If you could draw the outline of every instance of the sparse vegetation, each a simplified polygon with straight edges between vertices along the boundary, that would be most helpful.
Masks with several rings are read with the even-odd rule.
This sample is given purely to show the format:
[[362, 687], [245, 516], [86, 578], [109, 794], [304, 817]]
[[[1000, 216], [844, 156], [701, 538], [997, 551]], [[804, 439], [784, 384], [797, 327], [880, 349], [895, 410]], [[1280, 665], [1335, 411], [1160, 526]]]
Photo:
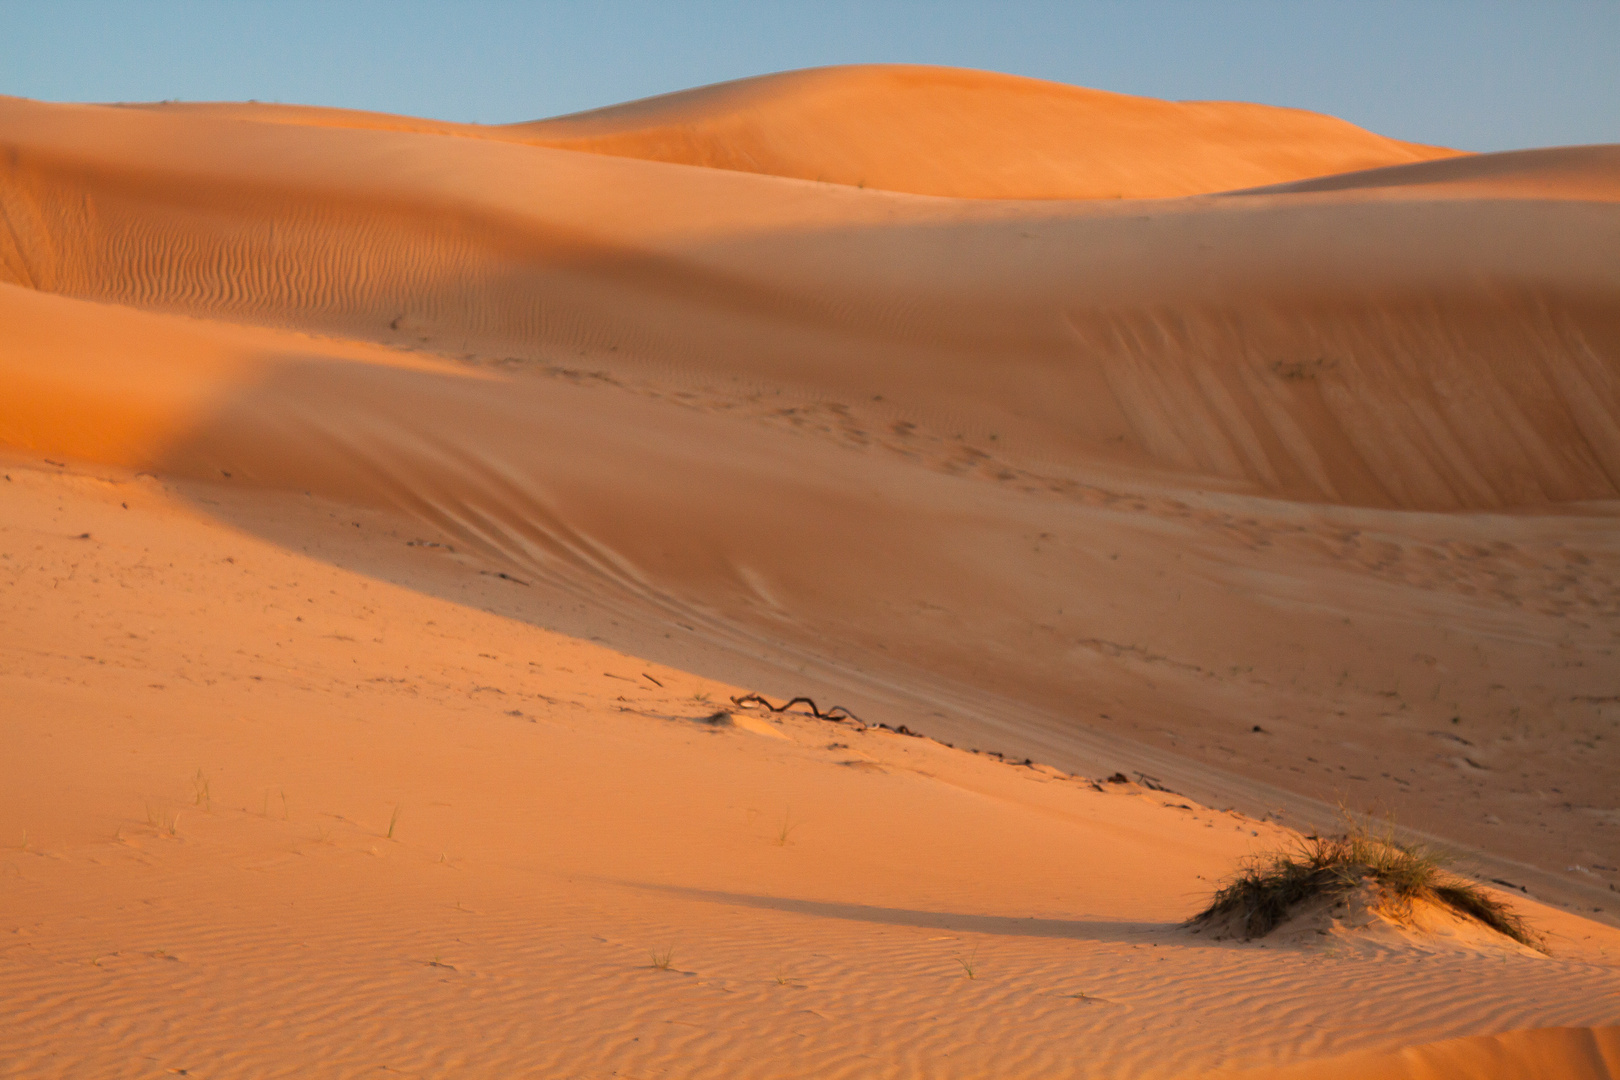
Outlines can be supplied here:
[[200, 767], [192, 781], [194, 796], [194, 805], [201, 806], [205, 812], [211, 811], [211, 795], [210, 782]]
[[393, 840], [395, 830], [399, 816], [399, 807], [397, 804], [393, 809], [386, 835], [386, 839]]
[[1315, 897], [1346, 895], [1366, 880], [1376, 886], [1396, 916], [1408, 915], [1414, 902], [1429, 901], [1475, 920], [1526, 946], [1545, 951], [1544, 943], [1507, 904], [1494, 898], [1482, 887], [1449, 871], [1445, 855], [1425, 846], [1399, 842], [1389, 830], [1377, 834], [1354, 821], [1343, 835], [1306, 837], [1293, 849], [1256, 856], [1229, 882], [1217, 890], [1209, 906], [1190, 921], [1195, 924], [1237, 912], [1245, 940], [1265, 936], [1288, 917], [1290, 909]]
[[177, 826], [180, 815], [178, 811], [170, 811], [154, 807], [149, 802], [146, 806], [146, 819], [149, 826], [160, 833], [166, 833], [172, 836], [177, 836]]
[[955, 958], [963, 970], [964, 974], [967, 979], [972, 980], [976, 978], [977, 962], [976, 963], [977, 951], [977, 945], [972, 952], [966, 959], [958, 954]]
[[790, 808], [785, 811], [783, 820], [777, 834], [775, 842], [777, 846], [785, 847], [793, 831], [797, 829], [801, 823], [792, 821]]
[[661, 951], [650, 951], [651, 965], [655, 970], [666, 971], [670, 969], [673, 959], [673, 945]]

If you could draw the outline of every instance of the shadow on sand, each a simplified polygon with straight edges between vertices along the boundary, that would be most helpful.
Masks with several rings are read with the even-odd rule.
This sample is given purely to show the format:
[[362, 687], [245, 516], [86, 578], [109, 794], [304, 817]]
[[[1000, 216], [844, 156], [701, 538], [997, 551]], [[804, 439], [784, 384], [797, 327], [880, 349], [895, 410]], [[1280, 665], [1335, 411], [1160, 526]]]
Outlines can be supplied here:
[[1161, 922], [1132, 922], [1108, 920], [1072, 920], [955, 913], [751, 894], [681, 886], [618, 882], [629, 887], [702, 902], [754, 908], [840, 920], [931, 929], [950, 930], [1010, 937], [1055, 938], [1114, 943], [1136, 943], [1174, 931], [1180, 924]]

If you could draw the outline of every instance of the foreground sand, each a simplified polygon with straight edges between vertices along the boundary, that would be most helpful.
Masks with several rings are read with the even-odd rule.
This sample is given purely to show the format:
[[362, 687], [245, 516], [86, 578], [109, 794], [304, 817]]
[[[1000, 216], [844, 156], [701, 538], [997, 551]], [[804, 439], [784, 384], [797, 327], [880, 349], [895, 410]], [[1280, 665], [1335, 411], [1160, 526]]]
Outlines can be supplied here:
[[[985, 81], [971, 98], [1020, 116], [1026, 145], [1084, 126], [1131, 198], [1014, 201], [921, 194], [1052, 196], [1038, 164], [1014, 161], [959, 192], [923, 169], [874, 188], [812, 181], [747, 139], [786, 124], [801, 151], [871, 168], [923, 85], [949, 104], [965, 76], [904, 71], [892, 111], [872, 110], [884, 73], [857, 69], [698, 92], [589, 117], [474, 131], [398, 118], [256, 106], [132, 109], [0, 101], [0, 438], [9, 462], [0, 489], [0, 670], [10, 743], [0, 776], [5, 1000], [0, 1059], [13, 1075], [521, 1075], [1178, 1076], [1302, 1067], [1317, 1075], [1540, 1075], [1616, 1072], [1620, 592], [1620, 151], [1602, 147], [1469, 157], [1391, 142], [1319, 116], [1155, 103]], [[1504, 885], [1554, 941], [1550, 960], [1473, 935], [1339, 926], [1315, 941], [1207, 942], [1178, 927], [1243, 854], [1333, 821], [1337, 805], [1394, 816]], [[799, 718], [704, 721], [741, 689], [830, 700], [932, 740]], [[941, 105], [932, 138], [986, 139], [987, 114]], [[702, 155], [747, 144], [759, 169]], [[1314, 163], [1274, 159], [1277, 145], [1309, 146]], [[613, 144], [558, 146], [566, 128]], [[1212, 156], [1175, 155], [1190, 130]], [[668, 125], [703, 138], [669, 149]]]
[[[1338, 934], [1306, 948], [1207, 942], [1177, 927], [1239, 854], [1280, 840], [1281, 828], [1134, 785], [1095, 784], [888, 732], [797, 718], [718, 729], [702, 720], [737, 689], [514, 619], [510, 584], [422, 542], [419, 523], [300, 496], [250, 501], [302, 537], [307, 552], [267, 542], [197, 512], [243, 510], [239, 491], [10, 462], [0, 543], [8, 600], [2, 625], [8, 745], [0, 812], [5, 823], [1, 1059], [11, 1076], [543, 1075], [572, 1076], [1188, 1076], [1525, 1029], [1584, 1028], [1613, 1021], [1620, 933], [1530, 902], [1525, 911], [1553, 937], [1552, 960], [1475, 939], [1406, 940]], [[1579, 1061], [1595, 1036], [1615, 1063], [1615, 1036], [1567, 1032], [1530, 1059]], [[1512, 1039], [1484, 1044], [1490, 1061], [1512, 1060]]]

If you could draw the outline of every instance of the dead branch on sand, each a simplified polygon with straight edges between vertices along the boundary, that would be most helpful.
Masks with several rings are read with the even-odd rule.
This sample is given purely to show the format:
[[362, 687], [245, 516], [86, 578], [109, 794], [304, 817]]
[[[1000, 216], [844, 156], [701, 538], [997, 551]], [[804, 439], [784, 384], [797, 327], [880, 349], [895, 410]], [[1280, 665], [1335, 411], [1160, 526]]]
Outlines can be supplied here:
[[732, 703], [739, 706], [751, 703], [758, 703], [774, 713], [788, 712], [796, 703], [808, 706], [813, 716], [819, 719], [836, 722], [852, 722], [864, 730], [868, 725], [844, 706], [834, 706], [823, 712], [811, 698], [801, 696], [793, 698], [781, 706], [772, 705], [767, 699], [756, 693], [750, 693], [731, 697]]

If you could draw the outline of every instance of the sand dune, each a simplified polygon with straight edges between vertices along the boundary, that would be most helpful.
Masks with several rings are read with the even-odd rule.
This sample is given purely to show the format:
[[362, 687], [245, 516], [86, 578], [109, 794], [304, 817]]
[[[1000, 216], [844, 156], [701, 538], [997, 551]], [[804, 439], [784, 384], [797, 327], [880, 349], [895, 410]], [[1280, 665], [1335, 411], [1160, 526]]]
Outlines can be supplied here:
[[1176, 197], [1451, 156], [1458, 152], [1384, 138], [1332, 117], [1298, 110], [1235, 102], [1167, 102], [988, 72], [908, 65], [854, 65], [788, 72], [719, 84], [553, 119], [506, 125], [465, 125], [318, 107], [228, 103], [143, 106], [173, 112], [275, 123], [445, 134], [917, 194], [982, 199], [1104, 199]]
[[[41, 769], [14, 769], [5, 819], [32, 822], [16, 863], [45, 956], [153, 957], [155, 928], [73, 897], [178, 895], [173, 933], [201, 968], [17, 968], [25, 1015], [6, 1053], [44, 1075], [66, 994], [113, 1018], [250, 961], [284, 973], [232, 993], [331, 1050], [321, 961], [285, 959], [312, 937], [361, 975], [341, 995], [374, 994], [366, 1028], [401, 1069], [668, 1069], [727, 1076], [793, 1055], [808, 1076], [919, 1072], [949, 1056], [958, 1074], [1191, 1076], [1339, 1057], [1363, 1075], [1436, 1076], [1479, 1053], [1502, 1066], [1543, 1052], [1603, 1076], [1614, 952], [1615, 911], [1616, 635], [1620, 617], [1620, 160], [1608, 146], [1448, 158], [1291, 109], [1151, 102], [974, 72], [854, 67], [767, 77], [536, 124], [491, 128], [278, 106], [73, 107], [0, 99], [0, 444], [7, 449], [8, 686]], [[1173, 925], [1244, 850], [1328, 820], [1336, 803], [1381, 812], [1467, 853], [1480, 873], [1563, 906], [1534, 908], [1559, 938], [1555, 960], [1348, 936], [1284, 949], [1191, 946]], [[454, 1025], [410, 1034], [425, 1000], [400, 961], [438, 981], [474, 972], [506, 988], [487, 1012], [455, 1011], [490, 1046], [532, 1047], [517, 1018], [584, 1002], [552, 1050], [455, 1058]], [[1019, 770], [954, 748], [797, 720], [701, 726], [713, 703], [743, 689], [832, 695], [868, 717], [1053, 768]], [[957, 952], [995, 943], [1005, 976], [984, 1001], [951, 992], [950, 1023], [916, 1029], [942, 1002], [927, 938], [949, 930]], [[635, 965], [672, 936], [701, 957], [683, 984], [742, 998], [688, 1015]], [[749, 950], [801, 941], [819, 1057]], [[1103, 1007], [1049, 996], [1071, 976], [1130, 979], [1108, 958], [1149, 949], [1164, 971]], [[188, 842], [162, 816], [196, 768], [258, 816], [199, 810]], [[179, 1069], [175, 1040], [145, 1029], [74, 1044], [81, 1073], [140, 1049]], [[758, 818], [780, 805], [829, 828], [791, 870]], [[500, 912], [488, 932], [444, 933], [423, 960], [450, 889]], [[282, 1039], [232, 1059], [205, 1015], [185, 1029], [220, 1074], [260, 1069]], [[444, 818], [416, 848], [377, 843], [389, 801]], [[50, 740], [86, 747], [110, 715], [120, 741], [75, 780]], [[254, 798], [294, 782], [305, 788], [275, 834]], [[1192, 1019], [1215, 1035], [1166, 1055], [1164, 1034]], [[707, 1031], [638, 1051], [614, 1032]], [[276, 915], [331, 887], [335, 914]], [[1480, 973], [1507, 963], [1520, 981], [1480, 995]], [[1232, 1012], [1252, 992], [1293, 1019]], [[1117, 789], [1075, 781], [1119, 770], [1144, 778]], [[569, 972], [555, 999], [525, 964]], [[369, 904], [384, 913], [360, 939], [345, 930]], [[249, 901], [233, 874], [280, 882]], [[165, 723], [156, 760], [123, 770]], [[1307, 1032], [1348, 994], [1330, 1037]], [[109, 929], [93, 944], [59, 910]], [[422, 764], [467, 751], [453, 778]]]
[[[1362, 1055], [1360, 1077], [1413, 1078], [1410, 1061], [1515, 1062], [1531, 1045], [1540, 1064], [1592, 1077], [1590, 1029], [1610, 1021], [1620, 932], [1526, 900], [1523, 905], [1555, 943], [1551, 959], [1437, 939], [1419, 946], [1341, 932], [1305, 948], [1206, 942], [1176, 925], [1237, 856], [1288, 837], [1284, 827], [1133, 784], [1097, 784], [886, 731], [793, 718], [758, 722], [776, 737], [704, 720], [740, 688], [530, 624], [575, 619], [567, 599], [496, 577], [491, 564], [422, 520], [308, 495], [13, 461], [4, 462], [0, 624], [9, 752], [0, 762], [0, 883], [6, 903], [0, 951], [0, 1058], [14, 1076], [345, 1074], [376, 1071], [474, 1076], [602, 1074], [770, 1077], [973, 1076], [1188, 1077]], [[592, 608], [607, 634], [621, 615]], [[704, 657], [681, 635], [688, 664]]]
[[1252, 176], [1303, 177], [1453, 155], [1452, 151], [1386, 139], [1331, 117], [1296, 110], [1233, 102], [1166, 102], [987, 72], [903, 65], [862, 65], [798, 71], [730, 82], [506, 129], [541, 145], [928, 195], [1002, 199], [1163, 198], [1247, 186]]
[[747, 391], [784, 385], [849, 407], [881, 397], [885, 413], [1065, 465], [1102, 460], [1177, 470], [1223, 486], [1321, 501], [1427, 509], [1486, 508], [1613, 497], [1620, 472], [1620, 388], [1608, 363], [1618, 330], [1603, 287], [1615, 277], [1616, 219], [1606, 204], [1467, 198], [1394, 204], [1308, 194], [1127, 208], [929, 201], [610, 158], [405, 135], [194, 121], [115, 110], [14, 104], [4, 111], [19, 149], [6, 189], [11, 238], [0, 255], [10, 281], [65, 295], [514, 361], [589, 366], [618, 360], [697, 382], [734, 382]]
[[1462, 157], [1352, 172], [1243, 191], [1236, 195], [1283, 193], [1395, 190], [1398, 196], [1410, 196], [1425, 188], [1442, 197], [1515, 198], [1601, 202], [1620, 200], [1620, 147], [1599, 145], [1530, 150]]

